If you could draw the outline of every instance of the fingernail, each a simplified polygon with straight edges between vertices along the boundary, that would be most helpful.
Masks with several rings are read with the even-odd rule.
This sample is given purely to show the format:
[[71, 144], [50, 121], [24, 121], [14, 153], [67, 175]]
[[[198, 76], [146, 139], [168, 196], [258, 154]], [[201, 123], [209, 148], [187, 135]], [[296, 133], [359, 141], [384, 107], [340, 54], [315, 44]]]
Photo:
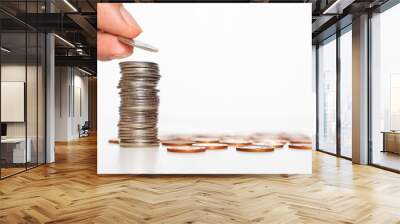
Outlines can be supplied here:
[[114, 58], [116, 59], [120, 59], [125, 58], [131, 55], [132, 53], [132, 51], [125, 51], [121, 52], [121, 53], [117, 55], [116, 54]]
[[138, 24], [134, 18], [132, 16], [123, 6], [124, 5], [121, 5], [120, 10], [122, 16], [125, 21], [128, 25], [134, 26], [140, 29], [141, 30], [140, 26]]
[[126, 53], [119, 55], [114, 58], [116, 59], [120, 59], [125, 58], [131, 55], [133, 53]]

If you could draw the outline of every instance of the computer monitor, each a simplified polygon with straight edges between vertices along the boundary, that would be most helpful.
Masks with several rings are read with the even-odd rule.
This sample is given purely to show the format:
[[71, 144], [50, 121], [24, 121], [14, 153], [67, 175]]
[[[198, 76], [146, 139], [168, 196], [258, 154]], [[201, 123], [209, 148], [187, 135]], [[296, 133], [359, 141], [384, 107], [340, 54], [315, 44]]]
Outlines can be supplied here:
[[1, 134], [2, 138], [3, 136], [7, 136], [7, 124], [5, 123], [1, 123]]

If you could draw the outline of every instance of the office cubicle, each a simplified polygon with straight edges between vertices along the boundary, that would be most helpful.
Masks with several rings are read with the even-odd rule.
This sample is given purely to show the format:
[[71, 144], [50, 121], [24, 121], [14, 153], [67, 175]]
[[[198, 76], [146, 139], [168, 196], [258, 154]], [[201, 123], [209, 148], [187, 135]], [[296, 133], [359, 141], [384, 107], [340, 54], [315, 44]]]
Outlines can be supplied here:
[[45, 56], [45, 37], [44, 33], [25, 23], [28, 13], [40, 13], [45, 11], [44, 5], [44, 1], [9, 1], [5, 0], [0, 2], [0, 44], [1, 48], [0, 65], [0, 89], [1, 95], [0, 99], [1, 103], [0, 108], [1, 112], [0, 117], [2, 134], [0, 148], [0, 179], [4, 178], [37, 166], [45, 162]]

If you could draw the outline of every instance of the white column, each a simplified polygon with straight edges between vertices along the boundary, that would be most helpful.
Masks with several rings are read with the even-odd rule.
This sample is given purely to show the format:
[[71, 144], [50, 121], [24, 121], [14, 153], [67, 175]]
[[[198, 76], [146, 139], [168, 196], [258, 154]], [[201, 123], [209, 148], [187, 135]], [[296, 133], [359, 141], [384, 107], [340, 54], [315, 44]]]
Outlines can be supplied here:
[[47, 34], [46, 39], [46, 48], [47, 46], [46, 57], [47, 64], [46, 71], [46, 113], [46, 163], [51, 163], [55, 161], [55, 147], [54, 143], [55, 125], [55, 69], [54, 71], [55, 65], [55, 54], [54, 50], [55, 46], [54, 39], [54, 34]]
[[361, 15], [360, 17], [353, 19], [352, 30], [353, 34], [352, 35], [352, 71], [352, 93], [353, 97], [352, 102], [352, 159], [354, 163], [363, 164], [367, 164], [368, 160], [368, 86], [368, 15]]
[[[50, 163], [55, 162], [55, 147], [54, 143], [55, 127], [55, 42], [53, 34], [50, 33], [46, 35], [46, 97], [46, 163]], [[54, 12], [54, 6], [50, 1], [46, 1], [46, 12]]]

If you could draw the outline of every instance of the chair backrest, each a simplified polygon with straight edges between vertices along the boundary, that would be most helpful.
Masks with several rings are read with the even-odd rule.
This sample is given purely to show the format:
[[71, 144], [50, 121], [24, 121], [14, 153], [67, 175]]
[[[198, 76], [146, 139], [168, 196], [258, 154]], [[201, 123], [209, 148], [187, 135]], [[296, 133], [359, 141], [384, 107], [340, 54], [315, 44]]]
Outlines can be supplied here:
[[84, 128], [88, 129], [90, 126], [90, 125], [89, 121], [85, 121], [84, 125], [81, 127]]

